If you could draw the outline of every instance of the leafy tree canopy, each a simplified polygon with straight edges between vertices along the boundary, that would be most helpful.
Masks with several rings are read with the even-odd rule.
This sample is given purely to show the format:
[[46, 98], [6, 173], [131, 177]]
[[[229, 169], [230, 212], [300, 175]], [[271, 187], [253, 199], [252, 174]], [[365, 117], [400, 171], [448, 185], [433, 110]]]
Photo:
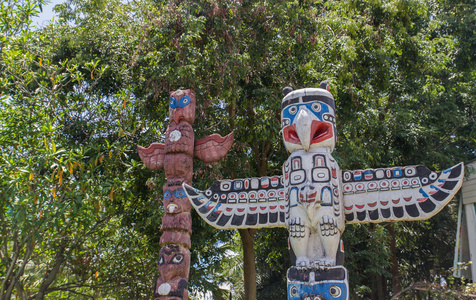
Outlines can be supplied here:
[[[282, 87], [300, 88], [318, 86], [320, 81], [327, 80], [337, 101], [338, 145], [335, 154], [342, 169], [424, 164], [437, 171], [474, 157], [475, 57], [474, 21], [476, 5], [471, 1], [394, 0], [390, 1], [151, 1], [69, 0], [55, 7], [60, 19], [43, 28], [33, 29], [29, 23], [43, 1], [8, 1], [0, 5], [0, 140], [1, 150], [0, 167], [0, 272], [2, 297], [37, 298], [151, 298], [155, 278], [162, 209], [155, 199], [161, 200], [164, 175], [146, 170], [140, 162], [134, 147], [163, 140], [166, 124], [168, 92], [180, 88], [194, 88], [198, 101], [195, 137], [235, 131], [235, 143], [226, 160], [212, 166], [196, 162], [194, 186], [205, 189], [216, 179], [279, 174], [287, 155], [281, 143], [279, 120]], [[391, 280], [406, 285], [432, 276], [429, 270], [447, 269], [451, 264], [456, 211], [454, 202], [432, 221], [396, 225], [348, 226], [344, 238], [353, 295], [382, 300], [390, 294]], [[228, 280], [240, 287], [239, 276], [229, 270], [233, 256], [238, 267], [241, 248], [233, 232], [217, 232], [194, 217], [193, 258], [190, 282], [193, 291], [213, 291], [218, 299], [225, 296], [216, 283]], [[258, 298], [285, 299], [285, 272], [289, 263], [285, 231], [259, 230], [255, 237]], [[397, 257], [401, 278], [391, 272], [390, 257]], [[392, 239], [396, 242], [396, 250], [390, 251]]]

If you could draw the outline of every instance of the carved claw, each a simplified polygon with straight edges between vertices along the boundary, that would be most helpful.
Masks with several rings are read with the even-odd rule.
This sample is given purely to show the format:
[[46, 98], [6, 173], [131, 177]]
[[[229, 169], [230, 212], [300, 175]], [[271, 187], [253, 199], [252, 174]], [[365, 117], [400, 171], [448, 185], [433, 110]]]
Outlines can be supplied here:
[[299, 269], [307, 269], [309, 265], [309, 259], [308, 259], [305, 257], [298, 257], [296, 261], [296, 267]]
[[331, 236], [336, 235], [339, 231], [337, 227], [337, 221], [333, 218], [329, 216], [326, 215], [322, 217], [319, 223], [320, 225], [321, 232], [323, 236]]
[[330, 260], [322, 259], [320, 260], [319, 260], [312, 262], [311, 267], [317, 270], [318, 271], [327, 271], [331, 266], [332, 268], [332, 264]]
[[298, 217], [293, 218], [289, 219], [288, 223], [289, 227], [289, 233], [291, 237], [297, 238], [301, 238], [305, 237], [305, 226], [303, 221]]

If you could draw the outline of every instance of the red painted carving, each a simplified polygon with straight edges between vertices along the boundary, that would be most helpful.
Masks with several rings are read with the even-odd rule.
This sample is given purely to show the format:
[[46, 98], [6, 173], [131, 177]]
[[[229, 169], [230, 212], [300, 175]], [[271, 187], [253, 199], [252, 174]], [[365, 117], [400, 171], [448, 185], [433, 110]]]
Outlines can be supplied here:
[[138, 152], [141, 159], [144, 163], [148, 169], [155, 170], [163, 169], [164, 165], [165, 149], [165, 144], [156, 143], [152, 143], [148, 148], [141, 147], [143, 146], [138, 146]]
[[165, 158], [164, 165], [165, 174], [169, 185], [179, 185], [182, 181], [188, 182], [192, 182], [193, 170], [193, 157], [183, 153], [172, 154], [168, 153]]
[[192, 207], [191, 203], [186, 196], [185, 192], [183, 190], [182, 186], [172, 185], [173, 186], [164, 185], [163, 189], [164, 193], [164, 203], [163, 201], [165, 211], [169, 214], [177, 214], [185, 212], [190, 212]]
[[178, 230], [186, 232], [191, 235], [191, 230], [192, 221], [190, 212], [183, 212], [185, 213], [177, 214], [173, 214], [173, 215], [166, 213], [164, 214], [162, 222], [161, 231], [172, 230]]
[[182, 183], [192, 184], [193, 168], [193, 156], [204, 162], [209, 163], [215, 162], [225, 157], [233, 142], [233, 132], [225, 137], [215, 134], [195, 141], [192, 125], [195, 119], [195, 111], [196, 103], [194, 90], [179, 90], [171, 93], [169, 101], [169, 115], [170, 123], [166, 131], [164, 144], [154, 143], [147, 148], [138, 146], [138, 152], [141, 159], [148, 169], [155, 170], [164, 169], [167, 183], [163, 188], [164, 196], [164, 214], [161, 227], [162, 235], [159, 243], [161, 247], [158, 266], [160, 274], [154, 289], [154, 298], [162, 300], [177, 300], [188, 299], [188, 280], [190, 264], [190, 250], [191, 245], [190, 238], [192, 231], [192, 222], [190, 213], [192, 207], [182, 188]]
[[188, 248], [192, 247], [191, 246], [191, 242], [190, 235], [188, 232], [178, 231], [164, 231], [161, 236], [159, 244], [162, 246], [168, 244], [178, 244]]
[[187, 284], [188, 286], [187, 280], [189, 275], [190, 255], [189, 249], [179, 245], [172, 244], [163, 246], [160, 251], [160, 255], [158, 263], [158, 268], [161, 275], [157, 280], [155, 290], [154, 292], [156, 299], [187, 299], [188, 297]]
[[168, 153], [183, 153], [193, 157], [194, 147], [194, 133], [191, 124], [182, 121], [178, 124], [172, 122], [167, 129], [165, 139], [165, 148]]
[[217, 161], [223, 158], [227, 153], [231, 147], [234, 139], [233, 132], [222, 138], [219, 134], [213, 134], [199, 140], [195, 142], [195, 149], [194, 156], [205, 163], [209, 163]]

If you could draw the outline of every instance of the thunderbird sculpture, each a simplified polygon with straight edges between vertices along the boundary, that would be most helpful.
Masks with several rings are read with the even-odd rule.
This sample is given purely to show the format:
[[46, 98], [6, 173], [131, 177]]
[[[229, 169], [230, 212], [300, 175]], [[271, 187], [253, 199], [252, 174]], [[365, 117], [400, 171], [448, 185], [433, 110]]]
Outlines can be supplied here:
[[341, 239], [345, 224], [390, 222], [428, 219], [440, 211], [453, 197], [461, 186], [464, 172], [462, 163], [441, 172], [434, 172], [422, 165], [373, 169], [341, 171], [336, 161], [332, 156], [336, 141], [336, 126], [335, 101], [325, 81], [320, 87], [295, 90], [284, 88], [281, 109], [281, 121], [283, 141], [290, 155], [283, 167], [283, 174], [277, 176], [216, 181], [207, 191], [199, 191], [184, 182], [183, 189], [200, 216], [213, 227], [220, 229], [286, 227], [289, 231], [289, 240], [295, 263], [288, 271], [288, 299], [349, 299], [347, 271], [342, 265], [343, 257], [343, 245]]

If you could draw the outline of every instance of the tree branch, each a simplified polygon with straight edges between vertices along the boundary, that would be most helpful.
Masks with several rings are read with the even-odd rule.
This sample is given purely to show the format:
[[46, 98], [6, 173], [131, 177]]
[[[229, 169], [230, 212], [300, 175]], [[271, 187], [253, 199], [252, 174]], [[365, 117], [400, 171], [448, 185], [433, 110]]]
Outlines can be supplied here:
[[54, 261], [55, 261], [54, 265], [50, 272], [47, 273], [47, 276], [40, 286], [35, 298], [38, 300], [42, 300], [47, 293], [47, 289], [53, 282], [63, 263], [65, 258], [64, 259], [64, 254], [66, 246], [67, 241], [63, 239], [59, 246], [59, 248], [55, 255]]
[[[22, 276], [27, 263], [29, 262], [29, 259], [33, 251], [33, 247], [31, 245], [27, 245], [25, 253], [23, 257], [23, 261], [20, 268], [19, 269], [11, 282], [6, 294], [7, 299], [9, 299], [14, 288], [17, 284], [21, 276]], [[26, 242], [22, 242], [23, 245]], [[28, 236], [31, 237], [31, 234]]]

